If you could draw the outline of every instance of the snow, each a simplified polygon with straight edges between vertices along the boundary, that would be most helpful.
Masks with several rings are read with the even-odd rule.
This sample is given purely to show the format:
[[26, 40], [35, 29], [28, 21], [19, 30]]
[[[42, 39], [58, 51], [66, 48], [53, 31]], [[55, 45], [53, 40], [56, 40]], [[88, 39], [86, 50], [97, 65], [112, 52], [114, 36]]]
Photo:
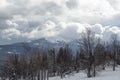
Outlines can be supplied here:
[[33, 45], [36, 45], [37, 46], [41, 44], [37, 43], [33, 43]]
[[9, 51], [6, 53], [10, 54], [14, 53]]
[[120, 66], [116, 68], [116, 71], [114, 71], [113, 72], [112, 67], [110, 67], [103, 71], [97, 72], [99, 73], [95, 76], [97, 77], [87, 78], [87, 77], [85, 72], [81, 71], [81, 72], [70, 75], [66, 76], [62, 79], [59, 77], [53, 77], [49, 79], [52, 80], [120, 80]]

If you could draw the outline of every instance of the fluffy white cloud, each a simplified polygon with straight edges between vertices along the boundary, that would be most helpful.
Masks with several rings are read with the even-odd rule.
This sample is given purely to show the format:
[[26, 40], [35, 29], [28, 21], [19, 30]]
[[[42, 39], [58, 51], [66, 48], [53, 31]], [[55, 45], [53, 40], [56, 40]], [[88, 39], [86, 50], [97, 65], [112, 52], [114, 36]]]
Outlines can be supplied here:
[[0, 44], [4, 44], [13, 42], [17, 41], [14, 39], [19, 39], [19, 41], [22, 41], [31, 39], [35, 39], [39, 38], [44, 37], [48, 39], [60, 39], [70, 41], [68, 40], [77, 39], [79, 36], [80, 32], [84, 30], [84, 27], [91, 27], [92, 31], [94, 31], [98, 37], [99, 36], [107, 41], [111, 33], [118, 33], [116, 34], [120, 35], [120, 28], [119, 30], [120, 22], [119, 24], [120, 18], [120, 1], [118, 0], [0, 0], [1, 5], [0, 6], [0, 40], [1, 38]]
[[6, 29], [1, 32], [3, 34], [2, 38], [9, 40], [10, 40], [15, 37], [16, 38], [21, 34], [20, 31], [17, 30], [13, 28], [9, 28], [11, 29]]
[[93, 32], [95, 32], [97, 34], [102, 34], [104, 32], [105, 28], [100, 24], [96, 24], [91, 27]]

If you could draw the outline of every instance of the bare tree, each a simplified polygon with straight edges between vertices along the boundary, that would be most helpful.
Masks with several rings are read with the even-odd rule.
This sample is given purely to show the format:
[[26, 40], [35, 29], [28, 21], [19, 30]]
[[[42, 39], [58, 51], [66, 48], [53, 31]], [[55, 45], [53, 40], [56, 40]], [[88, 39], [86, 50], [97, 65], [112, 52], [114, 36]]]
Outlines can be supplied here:
[[72, 68], [72, 57], [73, 57], [70, 52], [70, 49], [67, 45], [64, 49], [63, 47], [60, 48], [58, 53], [57, 56], [56, 61], [57, 59], [58, 72], [61, 77], [62, 79], [65, 74], [69, 74], [71, 72]]
[[55, 76], [56, 70], [56, 58], [55, 49], [54, 48], [49, 50], [48, 54], [49, 62], [48, 60], [49, 66], [49, 71], [50, 75], [48, 76]]
[[116, 61], [118, 50], [118, 41], [119, 43], [118, 39], [118, 35], [116, 34], [112, 34], [111, 37], [111, 44], [112, 52], [111, 50], [113, 57], [113, 71], [115, 71]]
[[77, 52], [77, 53], [75, 57], [75, 71], [78, 72], [80, 71], [78, 70], [84, 70], [87, 66], [86, 67], [87, 59], [85, 56], [84, 51], [82, 48], [78, 51]]
[[[98, 43], [97, 44], [94, 51], [94, 55], [95, 59], [94, 68], [98, 67], [102, 65], [102, 70], [106, 69], [105, 68], [106, 54], [105, 50], [105, 46], [101, 43], [100, 42]], [[96, 70], [94, 70], [94, 77], [96, 74]], [[100, 69], [99, 68], [99, 70], [100, 70]]]
[[82, 32], [80, 36], [81, 36], [80, 39], [80, 44], [83, 49], [85, 52], [88, 59], [87, 72], [87, 77], [92, 77], [91, 72], [92, 66], [94, 62], [94, 57], [93, 53], [95, 45], [95, 39], [96, 41], [95, 34], [95, 33], [91, 31], [91, 29], [90, 28], [86, 28], [84, 32]]
[[18, 80], [20, 76], [20, 70], [19, 59], [19, 55], [17, 54], [10, 54], [7, 58], [4, 64], [4, 73], [5, 73], [7, 78], [9, 79], [13, 79]]

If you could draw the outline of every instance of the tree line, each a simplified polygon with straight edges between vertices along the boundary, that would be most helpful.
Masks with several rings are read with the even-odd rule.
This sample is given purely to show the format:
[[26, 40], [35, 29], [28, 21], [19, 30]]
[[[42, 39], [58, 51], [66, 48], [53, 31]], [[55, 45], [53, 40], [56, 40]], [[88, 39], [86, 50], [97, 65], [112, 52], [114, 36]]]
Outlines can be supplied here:
[[89, 29], [91, 28], [86, 28], [86, 30], [80, 34], [80, 38], [78, 43], [80, 44], [80, 49], [74, 54], [72, 53], [72, 49], [67, 45], [63, 47], [60, 47], [58, 51], [57, 51], [53, 48], [48, 50], [36, 48], [32, 48], [28, 45], [24, 44], [25, 53], [21, 54], [13, 53], [14, 54], [9, 54], [4, 61], [1, 61], [0, 66], [0, 76], [2, 80], [49, 80], [49, 77], [59, 76], [62, 78], [66, 77], [65, 76], [65, 75], [69, 75], [75, 73], [75, 72], [77, 73], [82, 70], [86, 72], [88, 78], [91, 77], [95, 77], [97, 73], [101, 70], [105, 70], [106, 66], [113, 66], [113, 71], [115, 71], [116, 66], [120, 64], [120, 45], [119, 40], [117, 34], [112, 34], [109, 42], [104, 42], [99, 39], [101, 38], [98, 38], [94, 35], [96, 34]]

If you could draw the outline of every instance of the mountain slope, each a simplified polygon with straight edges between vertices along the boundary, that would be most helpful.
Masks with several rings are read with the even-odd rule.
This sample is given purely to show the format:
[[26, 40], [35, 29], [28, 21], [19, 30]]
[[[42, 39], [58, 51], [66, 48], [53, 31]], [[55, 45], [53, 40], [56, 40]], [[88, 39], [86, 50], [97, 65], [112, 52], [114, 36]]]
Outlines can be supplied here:
[[29, 42], [25, 42], [17, 43], [6, 45], [0, 45], [0, 56], [4, 54], [16, 53], [20, 54], [18, 53], [24, 53], [25, 46], [28, 46], [34, 48], [40, 48], [48, 50], [49, 49], [55, 48], [57, 50], [61, 47], [67, 46], [66, 45], [67, 43], [72, 50], [72, 53], [76, 53], [76, 51], [79, 47], [78, 46], [77, 40], [71, 41], [72, 42], [67, 42], [61, 41], [51, 42], [43, 38], [41, 39], [33, 40]]

